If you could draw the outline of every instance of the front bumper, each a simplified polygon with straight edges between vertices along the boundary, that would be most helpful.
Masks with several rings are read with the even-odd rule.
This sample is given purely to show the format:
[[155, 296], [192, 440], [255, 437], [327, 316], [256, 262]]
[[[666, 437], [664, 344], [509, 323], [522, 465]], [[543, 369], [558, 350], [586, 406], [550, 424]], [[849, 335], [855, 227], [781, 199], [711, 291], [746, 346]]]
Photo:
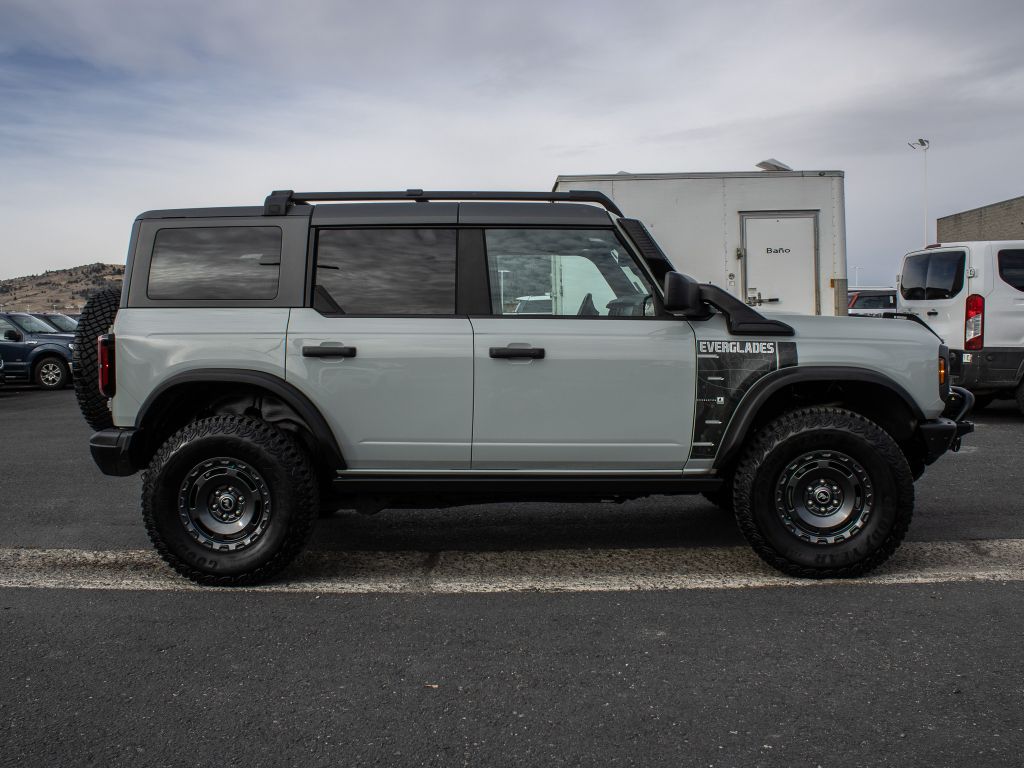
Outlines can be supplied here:
[[940, 418], [923, 422], [918, 426], [924, 449], [924, 464], [931, 464], [948, 450], [955, 452], [960, 449], [962, 437], [974, 431], [974, 424], [966, 419], [974, 403], [974, 397], [968, 390], [955, 386], [950, 388], [950, 393], [945, 410]]
[[90, 450], [95, 463], [104, 474], [114, 476], [126, 476], [134, 474], [137, 470], [137, 465], [133, 458], [133, 448], [137, 448], [140, 441], [137, 437], [140, 431], [134, 429], [126, 429], [110, 428], [94, 433], [90, 439]]

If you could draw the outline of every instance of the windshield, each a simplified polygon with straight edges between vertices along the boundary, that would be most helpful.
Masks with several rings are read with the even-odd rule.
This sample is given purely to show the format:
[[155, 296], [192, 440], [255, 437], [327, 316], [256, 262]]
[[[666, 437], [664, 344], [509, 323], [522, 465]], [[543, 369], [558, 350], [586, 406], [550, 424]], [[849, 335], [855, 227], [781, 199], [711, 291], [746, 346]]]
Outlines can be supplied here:
[[43, 321], [30, 315], [11, 315], [10, 319], [20, 327], [27, 333], [59, 333], [58, 329]]
[[41, 319], [58, 330], [65, 332], [74, 332], [78, 326], [77, 322], [73, 319], [64, 315], [44, 315]]

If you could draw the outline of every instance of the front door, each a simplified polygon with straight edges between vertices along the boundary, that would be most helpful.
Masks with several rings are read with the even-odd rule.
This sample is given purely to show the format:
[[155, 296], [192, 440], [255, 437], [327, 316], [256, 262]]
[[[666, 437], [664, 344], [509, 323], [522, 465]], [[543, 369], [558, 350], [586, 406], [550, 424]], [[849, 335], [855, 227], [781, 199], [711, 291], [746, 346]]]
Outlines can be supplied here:
[[745, 290], [745, 300], [760, 311], [805, 314], [821, 314], [818, 281], [817, 212], [767, 212], [769, 213], [742, 213]]
[[[5, 318], [0, 318], [0, 357], [4, 360], [5, 368], [4, 372], [8, 378], [22, 378], [28, 376], [28, 355], [34, 343], [25, 341], [25, 334], [21, 329]], [[5, 338], [9, 334], [14, 338]]]
[[690, 324], [682, 320], [655, 317], [650, 280], [611, 230], [493, 229], [485, 232], [493, 316], [472, 318], [474, 334], [474, 410], [472, 467], [476, 470], [587, 471], [680, 471], [687, 458], [692, 434], [695, 375], [695, 340]]

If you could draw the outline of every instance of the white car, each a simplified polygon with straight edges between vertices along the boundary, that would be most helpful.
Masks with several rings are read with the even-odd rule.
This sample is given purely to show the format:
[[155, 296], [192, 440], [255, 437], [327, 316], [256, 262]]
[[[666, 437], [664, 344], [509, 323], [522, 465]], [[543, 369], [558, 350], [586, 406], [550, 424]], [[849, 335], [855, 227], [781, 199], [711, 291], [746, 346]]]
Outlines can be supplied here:
[[1015, 398], [1024, 413], [1024, 241], [978, 241], [940, 244], [906, 254], [902, 263], [897, 309], [918, 316], [941, 337], [950, 348], [951, 371], [954, 382], [974, 393], [979, 408], [996, 398]]

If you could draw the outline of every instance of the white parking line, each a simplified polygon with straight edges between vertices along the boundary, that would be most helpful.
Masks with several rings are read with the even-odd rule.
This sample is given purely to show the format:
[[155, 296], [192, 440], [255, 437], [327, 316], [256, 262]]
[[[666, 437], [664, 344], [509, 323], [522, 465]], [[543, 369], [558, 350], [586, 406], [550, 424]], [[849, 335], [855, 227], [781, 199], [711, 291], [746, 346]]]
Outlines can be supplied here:
[[[319, 593], [480, 593], [533, 591], [560, 592], [757, 588], [764, 587], [826, 587], [838, 584], [914, 584], [980, 581], [1024, 581], [1024, 539], [905, 543], [890, 562], [867, 577], [854, 580], [813, 581], [786, 577], [766, 566], [746, 547], [713, 548], [613, 549], [484, 552], [307, 552], [278, 582], [253, 589], [257, 591]], [[0, 587], [184, 591], [202, 589], [174, 573], [150, 550], [103, 551], [3, 548], [0, 552]]]

